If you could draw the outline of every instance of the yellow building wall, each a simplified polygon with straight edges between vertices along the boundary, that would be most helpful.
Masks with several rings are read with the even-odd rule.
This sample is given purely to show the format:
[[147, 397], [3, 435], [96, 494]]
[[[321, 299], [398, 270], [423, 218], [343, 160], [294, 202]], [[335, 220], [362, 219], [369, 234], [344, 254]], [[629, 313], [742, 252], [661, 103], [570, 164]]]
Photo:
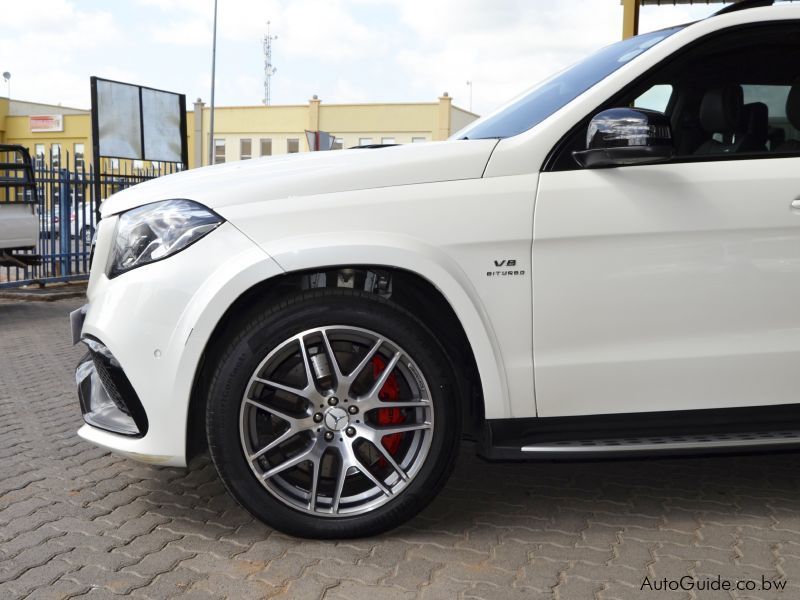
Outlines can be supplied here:
[[6, 116], [4, 120], [5, 126], [5, 143], [22, 145], [27, 147], [33, 158], [36, 144], [44, 144], [45, 157], [50, 157], [53, 144], [61, 144], [62, 161], [68, 152], [72, 158], [75, 143], [84, 144], [85, 162], [87, 166], [91, 163], [91, 118], [89, 114], [82, 114], [78, 115], [63, 115], [63, 132], [44, 132], [38, 133], [30, 131], [29, 116]]
[[8, 113], [9, 107], [9, 100], [6, 98], [0, 98], [0, 143], [5, 143], [5, 138], [6, 118]]
[[430, 137], [437, 126], [437, 104], [403, 104], [399, 105], [381, 104], [364, 105], [360, 104], [338, 105], [321, 105], [320, 110], [320, 130], [330, 132], [337, 135], [342, 134], [363, 133], [416, 132], [425, 131]]
[[[478, 117], [471, 112], [452, 106], [452, 98], [443, 95], [437, 103], [369, 104], [325, 104], [314, 97], [307, 105], [282, 106], [218, 107], [215, 112], [215, 138], [225, 140], [225, 161], [240, 160], [241, 139], [251, 139], [251, 154], [253, 158], [260, 156], [260, 139], [265, 138], [272, 139], [272, 155], [286, 154], [288, 140], [297, 138], [299, 151], [309, 151], [305, 131], [323, 130], [341, 140], [344, 148], [357, 146], [363, 138], [376, 144], [391, 141], [402, 144], [417, 141], [443, 140]], [[208, 164], [209, 108], [203, 109], [203, 164]], [[194, 141], [190, 141], [190, 167], [198, 166]], [[194, 114], [188, 118], [190, 138], [194, 135]]]

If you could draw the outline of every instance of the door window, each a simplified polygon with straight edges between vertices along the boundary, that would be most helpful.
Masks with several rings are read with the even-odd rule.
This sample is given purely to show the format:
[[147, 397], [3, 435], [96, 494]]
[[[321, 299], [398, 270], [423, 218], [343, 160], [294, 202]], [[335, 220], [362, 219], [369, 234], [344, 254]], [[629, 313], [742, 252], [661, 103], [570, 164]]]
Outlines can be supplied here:
[[672, 98], [673, 89], [672, 85], [666, 84], [656, 84], [639, 97], [634, 102], [634, 107], [658, 111], [666, 113], [671, 96]]

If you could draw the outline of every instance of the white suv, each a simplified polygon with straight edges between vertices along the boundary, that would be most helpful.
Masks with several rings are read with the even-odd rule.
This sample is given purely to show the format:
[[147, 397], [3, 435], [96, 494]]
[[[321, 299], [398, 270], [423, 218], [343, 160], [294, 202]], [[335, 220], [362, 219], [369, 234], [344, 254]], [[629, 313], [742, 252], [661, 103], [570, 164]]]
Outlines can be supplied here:
[[76, 371], [87, 440], [151, 464], [181, 466], [206, 441], [223, 482], [244, 507], [275, 528], [300, 536], [345, 537], [375, 534], [414, 516], [445, 484], [464, 436], [476, 441], [480, 454], [490, 459], [563, 458], [789, 447], [800, 445], [800, 315], [800, 4], [750, 8], [747, 0], [713, 18], [640, 36], [606, 47], [442, 143], [289, 155], [192, 170], [138, 185], [104, 202], [85, 308], [73, 314], [73, 335], [91, 350]]

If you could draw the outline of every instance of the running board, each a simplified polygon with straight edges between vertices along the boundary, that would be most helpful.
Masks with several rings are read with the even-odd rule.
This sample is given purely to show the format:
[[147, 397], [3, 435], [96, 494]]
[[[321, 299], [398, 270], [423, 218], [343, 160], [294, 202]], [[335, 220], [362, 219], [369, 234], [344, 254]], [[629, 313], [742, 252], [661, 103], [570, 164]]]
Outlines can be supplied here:
[[758, 432], [661, 436], [636, 438], [575, 440], [530, 444], [522, 447], [520, 452], [534, 454], [593, 454], [620, 453], [701, 452], [710, 452], [721, 449], [729, 450], [800, 445], [800, 431], [777, 431], [775, 432]]
[[688, 411], [622, 415], [596, 415], [585, 417], [565, 417], [487, 420], [478, 441], [478, 454], [490, 460], [580, 460], [592, 458], [602, 459], [616, 457], [691, 454], [707, 454], [800, 449], [800, 405], [717, 410]]

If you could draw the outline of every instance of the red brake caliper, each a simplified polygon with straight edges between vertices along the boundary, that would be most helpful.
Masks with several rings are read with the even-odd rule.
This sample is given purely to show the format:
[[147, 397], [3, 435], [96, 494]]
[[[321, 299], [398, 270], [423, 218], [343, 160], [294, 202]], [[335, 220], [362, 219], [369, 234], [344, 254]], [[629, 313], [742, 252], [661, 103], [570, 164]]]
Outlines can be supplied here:
[[[405, 422], [405, 417], [401, 409], [397, 408], [381, 408], [376, 411], [376, 417], [378, 425], [385, 426], [398, 424]], [[379, 399], [383, 401], [394, 402], [399, 401], [400, 387], [396, 376], [393, 372], [387, 379], [379, 393]], [[384, 436], [381, 441], [384, 447], [393, 457], [398, 450], [402, 440], [403, 433], [397, 433]], [[386, 366], [386, 362], [379, 356], [375, 356], [372, 360], [373, 372], [373, 377], [378, 378], [384, 370]], [[384, 467], [386, 463], [385, 459], [380, 458], [378, 463], [380, 467]]]

